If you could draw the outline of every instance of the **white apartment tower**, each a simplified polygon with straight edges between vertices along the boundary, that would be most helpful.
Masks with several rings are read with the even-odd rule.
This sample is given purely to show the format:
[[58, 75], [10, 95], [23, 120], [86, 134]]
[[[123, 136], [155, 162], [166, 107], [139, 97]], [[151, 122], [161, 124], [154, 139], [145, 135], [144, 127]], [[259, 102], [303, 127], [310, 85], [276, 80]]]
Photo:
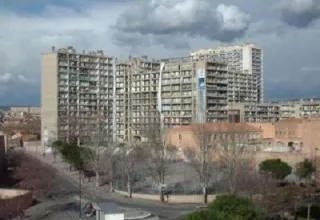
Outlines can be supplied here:
[[42, 143], [45, 145], [47, 141], [59, 140], [83, 142], [89, 139], [93, 131], [103, 133], [103, 138], [98, 142], [111, 142], [114, 138], [114, 126], [115, 118], [113, 114], [115, 106], [113, 100], [115, 93], [114, 87], [115, 67], [115, 59], [104, 55], [102, 51], [92, 52], [86, 52], [84, 51], [80, 53], [71, 47], [57, 50], [53, 47], [51, 52], [42, 54], [42, 78], [41, 101], [41, 123]]
[[263, 102], [263, 56], [262, 49], [253, 44], [242, 44], [244, 45], [224, 46], [220, 46], [216, 48], [212, 49], [203, 49], [191, 53], [191, 56], [196, 57], [200, 57], [206, 55], [211, 55], [216, 56], [228, 63], [229, 71], [233, 71], [246, 74], [251, 74], [256, 76], [257, 80], [257, 92], [258, 94], [256, 102]]

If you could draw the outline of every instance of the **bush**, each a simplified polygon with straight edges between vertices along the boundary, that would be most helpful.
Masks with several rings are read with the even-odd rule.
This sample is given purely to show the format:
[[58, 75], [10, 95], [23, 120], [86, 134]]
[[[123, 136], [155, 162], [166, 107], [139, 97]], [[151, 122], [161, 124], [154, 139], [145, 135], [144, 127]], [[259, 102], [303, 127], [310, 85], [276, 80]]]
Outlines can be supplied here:
[[59, 149], [60, 154], [61, 154], [63, 159], [71, 165], [77, 169], [82, 169], [83, 161], [83, 160], [81, 157], [81, 151], [83, 151], [83, 148], [78, 146], [74, 144], [71, 144], [63, 143]]
[[314, 166], [311, 161], [310, 161], [306, 159], [304, 161], [297, 164], [296, 169], [296, 175], [300, 178], [304, 178], [309, 179], [315, 170], [316, 170]]
[[234, 195], [224, 195], [222, 196], [218, 196], [214, 202], [208, 207], [208, 209], [196, 212], [189, 215], [186, 220], [264, 220], [264, 215], [263, 211], [252, 203], [247, 199]]
[[283, 179], [290, 174], [291, 174], [292, 170], [291, 166], [290, 166], [285, 162], [284, 162], [279, 159], [269, 159], [260, 163], [259, 166], [260, 171], [271, 173], [274, 178], [279, 179]]

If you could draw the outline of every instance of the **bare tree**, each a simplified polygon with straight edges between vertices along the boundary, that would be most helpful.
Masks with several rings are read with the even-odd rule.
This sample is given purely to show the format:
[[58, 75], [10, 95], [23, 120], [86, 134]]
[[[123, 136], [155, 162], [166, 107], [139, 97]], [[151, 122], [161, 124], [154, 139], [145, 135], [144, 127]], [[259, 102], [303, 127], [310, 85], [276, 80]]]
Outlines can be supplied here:
[[210, 183], [212, 179], [217, 173], [217, 164], [213, 160], [213, 156], [217, 149], [217, 142], [213, 138], [214, 132], [208, 124], [195, 124], [191, 126], [192, 133], [196, 141], [197, 145], [198, 145], [196, 150], [187, 149], [187, 156], [189, 161], [191, 165], [197, 173], [199, 178], [200, 183], [203, 189], [204, 203], [208, 203], [207, 194], [207, 190]]
[[117, 153], [118, 157], [122, 162], [123, 169], [126, 176], [127, 182], [127, 186], [128, 194], [129, 198], [132, 198], [132, 184], [133, 186], [135, 176], [137, 172], [137, 166], [140, 162], [144, 160], [146, 156], [145, 153], [146, 152], [141, 145], [140, 145], [136, 143], [128, 144], [130, 143], [123, 144], [119, 145], [118, 149], [117, 147], [118, 152]]
[[164, 203], [164, 198], [163, 187], [165, 183], [165, 176], [168, 170], [168, 166], [171, 162], [171, 156], [174, 148], [167, 144], [163, 134], [163, 130], [160, 123], [154, 122], [156, 123], [150, 124], [146, 127], [146, 136], [145, 134], [147, 140], [145, 144], [146, 149], [148, 155], [146, 160], [149, 173], [151, 177], [159, 186], [160, 201]]
[[244, 170], [248, 170], [250, 168], [254, 168], [255, 164], [255, 153], [258, 143], [254, 141], [260, 139], [254, 135], [258, 135], [257, 130], [248, 125], [239, 123], [231, 123], [227, 124], [221, 125], [221, 130], [218, 137], [220, 145], [217, 155], [217, 159], [219, 162], [228, 182], [229, 191], [233, 193], [237, 193], [238, 177], [243, 177], [239, 174], [244, 172]]
[[98, 126], [99, 126], [97, 130], [93, 130], [90, 132], [90, 136], [87, 142], [84, 142], [83, 147], [84, 147], [82, 151], [81, 152], [81, 157], [88, 168], [93, 170], [95, 172], [96, 182], [96, 186], [100, 188], [101, 184], [100, 174], [102, 174], [104, 168], [110, 169], [110, 160], [112, 160], [112, 153], [114, 149], [112, 143], [108, 143], [105, 141], [105, 137], [106, 133], [105, 129], [100, 129], [100, 122], [98, 118], [97, 120]]

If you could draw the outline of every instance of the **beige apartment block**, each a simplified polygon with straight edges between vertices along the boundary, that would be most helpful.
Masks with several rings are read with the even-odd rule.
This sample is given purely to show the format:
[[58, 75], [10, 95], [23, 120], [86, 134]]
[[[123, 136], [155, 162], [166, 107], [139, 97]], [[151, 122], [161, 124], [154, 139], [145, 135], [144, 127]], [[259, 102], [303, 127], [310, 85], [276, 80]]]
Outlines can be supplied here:
[[147, 130], [145, 130], [150, 123], [159, 122], [159, 114], [157, 108], [157, 97], [159, 77], [160, 63], [159, 61], [151, 60], [149, 61], [145, 56], [140, 58], [130, 58], [130, 60], [126, 62], [119, 62], [116, 66], [116, 126], [117, 142], [139, 140], [144, 141], [146, 136]]
[[103, 133], [103, 141], [108, 142], [113, 140], [114, 127], [113, 124], [115, 119], [113, 115], [114, 104], [113, 99], [115, 91], [114, 88], [115, 59], [107, 56], [101, 51], [93, 52], [78, 52], [72, 47], [57, 50], [53, 47], [51, 52], [42, 54], [42, 79], [41, 102], [41, 131], [42, 143], [58, 139], [68, 141], [75, 139], [79, 142], [87, 141], [93, 131]]
[[202, 49], [197, 51], [191, 52], [191, 56], [199, 58], [208, 55], [215, 56], [223, 61], [228, 63], [228, 67], [230, 71], [238, 72], [243, 73], [255, 75], [257, 78], [258, 83], [257, 88], [257, 92], [258, 94], [256, 102], [263, 102], [263, 53], [262, 49], [255, 45], [250, 43], [246, 44], [240, 45], [234, 45], [220, 46], [216, 48], [212, 49]]
[[280, 106], [281, 116], [282, 119], [290, 118], [295, 117], [316, 117], [320, 116], [320, 99], [300, 99], [296, 100], [286, 100], [282, 101], [274, 102]]
[[249, 103], [255, 103], [258, 95], [257, 90], [257, 76], [248, 74], [228, 71], [228, 64], [220, 60], [213, 56], [207, 56], [197, 57], [188, 57], [172, 58], [157, 60], [147, 60], [146, 57], [138, 58], [131, 58], [129, 61], [116, 64], [116, 120], [118, 141], [129, 141], [135, 138], [140, 140], [144, 139], [143, 134], [143, 130], [147, 124], [160, 120], [164, 128], [169, 128], [177, 126], [188, 125], [194, 123], [228, 122], [228, 102], [236, 103], [246, 101]]
[[247, 122], [249, 123], [254, 122], [275, 122], [279, 120], [280, 118], [280, 108], [277, 104], [267, 103], [229, 103], [228, 107], [229, 121], [240, 122]]

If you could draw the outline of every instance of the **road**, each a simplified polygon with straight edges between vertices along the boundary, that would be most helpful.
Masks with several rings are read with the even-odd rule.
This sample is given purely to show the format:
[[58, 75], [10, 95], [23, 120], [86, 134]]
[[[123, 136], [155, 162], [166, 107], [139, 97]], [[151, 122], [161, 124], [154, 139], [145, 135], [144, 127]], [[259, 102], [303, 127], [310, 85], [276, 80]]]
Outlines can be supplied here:
[[[149, 212], [155, 215], [164, 220], [169, 219], [175, 219], [185, 215], [197, 209], [196, 206], [186, 206], [167, 204], [169, 205], [159, 203], [152, 201], [138, 201], [127, 199], [123, 199], [119, 201], [119, 199], [115, 200], [114, 198], [109, 198], [105, 195], [95, 195], [93, 199], [92, 192], [84, 187], [82, 189], [82, 199], [93, 201], [97, 203], [101, 203], [108, 202], [115, 203], [122, 207], [132, 208], [144, 210]], [[56, 178], [57, 186], [62, 187], [61, 190], [63, 190], [64, 194], [70, 197], [79, 195], [78, 190], [79, 192], [79, 184], [62, 172], [56, 172], [57, 170], [51, 166], [39, 160], [43, 165], [47, 166], [50, 171], [57, 173]]]

